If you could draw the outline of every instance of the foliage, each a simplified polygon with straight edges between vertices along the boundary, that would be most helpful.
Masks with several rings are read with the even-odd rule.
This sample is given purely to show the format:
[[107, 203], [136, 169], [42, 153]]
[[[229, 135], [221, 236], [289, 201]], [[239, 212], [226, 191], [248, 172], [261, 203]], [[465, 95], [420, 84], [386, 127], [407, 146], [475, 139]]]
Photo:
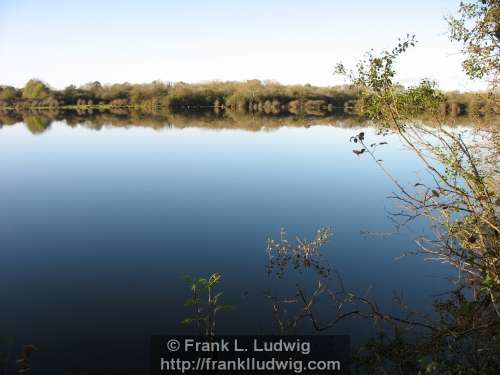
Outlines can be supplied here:
[[198, 334], [202, 335], [211, 336], [215, 335], [216, 321], [217, 314], [222, 311], [234, 308], [229, 305], [221, 304], [220, 300], [223, 294], [222, 292], [215, 292], [215, 288], [219, 283], [222, 276], [218, 273], [213, 273], [208, 279], [204, 278], [193, 278], [189, 276], [185, 276], [185, 282], [189, 285], [191, 292], [191, 298], [185, 301], [184, 306], [194, 309], [194, 314], [190, 317], [183, 319], [181, 324], [186, 325], [196, 324]]
[[8, 104], [12, 103], [19, 98], [20, 94], [20, 92], [15, 88], [11, 86], [0, 86], [0, 102], [6, 103]]
[[[394, 323], [393, 335], [379, 337], [370, 343], [361, 357], [363, 365], [371, 371], [389, 370], [398, 373], [492, 374], [500, 363], [489, 358], [500, 358], [498, 343], [500, 339], [500, 224], [497, 214], [498, 155], [499, 139], [497, 131], [482, 131], [470, 137], [466, 132], [451, 129], [441, 122], [439, 115], [440, 94], [430, 82], [424, 80], [418, 87], [403, 90], [394, 82], [395, 72], [393, 67], [397, 58], [414, 42], [410, 37], [390, 52], [384, 52], [379, 56], [370, 55], [351, 72], [339, 65], [338, 72], [346, 74], [361, 90], [362, 104], [360, 108], [382, 131], [397, 134], [404, 145], [418, 157], [433, 180], [433, 185], [418, 181], [410, 190], [390, 174], [376, 154], [376, 142], [370, 144], [363, 131], [352, 138], [363, 148], [354, 152], [370, 156], [398, 188], [392, 197], [399, 203], [400, 210], [394, 214], [403, 224], [417, 217], [423, 217], [429, 220], [433, 233], [432, 237], [417, 238], [418, 252], [426, 255], [427, 259], [449, 264], [458, 270], [457, 288], [450, 299], [436, 303], [435, 309], [441, 319], [426, 323], [431, 335], [416, 334], [412, 336], [405, 333], [398, 319], [388, 319]], [[415, 108], [425, 108], [434, 115], [435, 126], [429, 127], [414, 120]]]
[[352, 84], [359, 88], [358, 111], [381, 124], [392, 119], [397, 115], [399, 119], [409, 120], [422, 112], [435, 112], [439, 104], [444, 101], [444, 97], [435, 87], [435, 83], [423, 79], [418, 86], [405, 89], [395, 81], [396, 71], [394, 67], [397, 57], [416, 44], [415, 37], [408, 35], [404, 40], [399, 40], [398, 45], [390, 51], [383, 51], [380, 55], [376, 55], [373, 50], [367, 53], [364, 59], [358, 63], [355, 70], [349, 72], [342, 63], [337, 64], [335, 72], [346, 76]]
[[22, 91], [22, 97], [25, 99], [29, 99], [36, 100], [45, 99], [49, 96], [50, 92], [49, 88], [46, 84], [39, 80], [35, 79], [30, 79], [26, 84]]
[[457, 16], [450, 16], [446, 18], [449, 25], [451, 40], [460, 43], [462, 52], [465, 56], [463, 63], [464, 70], [469, 77], [474, 78], [489, 78], [494, 88], [497, 85], [498, 75], [500, 71], [500, 2], [497, 0], [468, 0], [460, 3], [459, 11]]

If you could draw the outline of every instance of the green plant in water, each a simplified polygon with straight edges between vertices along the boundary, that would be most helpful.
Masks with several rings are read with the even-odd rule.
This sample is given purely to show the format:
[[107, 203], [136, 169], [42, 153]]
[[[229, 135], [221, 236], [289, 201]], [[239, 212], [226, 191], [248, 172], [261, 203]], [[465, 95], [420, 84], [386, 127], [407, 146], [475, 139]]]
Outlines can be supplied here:
[[293, 246], [287, 239], [285, 229], [281, 228], [279, 241], [268, 237], [266, 251], [268, 259], [266, 270], [269, 275], [275, 272], [279, 279], [283, 277], [289, 265], [300, 272], [306, 269], [311, 268], [315, 270], [320, 277], [328, 277], [331, 270], [327, 260], [322, 255], [320, 251], [321, 247], [327, 243], [332, 235], [332, 230], [329, 226], [325, 226], [317, 231], [314, 240], [310, 241], [296, 237], [297, 244]]
[[217, 314], [222, 311], [235, 309], [230, 305], [220, 303], [223, 292], [218, 292], [216, 287], [221, 280], [221, 274], [215, 272], [207, 278], [200, 277], [196, 278], [187, 275], [183, 278], [189, 286], [191, 291], [191, 298], [187, 299], [184, 304], [185, 306], [193, 309], [194, 314], [191, 316], [182, 320], [180, 324], [187, 325], [195, 325], [199, 335], [211, 336], [215, 335], [216, 321]]

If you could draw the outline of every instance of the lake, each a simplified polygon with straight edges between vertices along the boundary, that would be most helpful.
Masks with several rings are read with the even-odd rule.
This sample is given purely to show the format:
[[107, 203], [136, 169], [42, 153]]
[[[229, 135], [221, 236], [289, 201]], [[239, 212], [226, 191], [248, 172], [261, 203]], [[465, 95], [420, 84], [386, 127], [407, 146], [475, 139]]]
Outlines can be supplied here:
[[[217, 323], [217, 334], [276, 333], [267, 293], [294, 297], [297, 279], [306, 288], [316, 284], [316, 274], [305, 268], [301, 274], [290, 269], [283, 279], [266, 273], [266, 238], [279, 238], [282, 227], [292, 243], [296, 237], [313, 239], [318, 228], [331, 225], [332, 238], [320, 249], [329, 265], [337, 270], [347, 288], [363, 294], [366, 290], [386, 311], [399, 312], [392, 296], [401, 291], [410, 306], [428, 313], [433, 296], [451, 289], [444, 277], [447, 271], [418, 257], [397, 258], [406, 251], [415, 250], [414, 237], [429, 231], [424, 222], [417, 222], [397, 232], [390, 215], [395, 203], [387, 198], [396, 187], [367, 155], [356, 156], [349, 138], [363, 130], [368, 140], [389, 142], [377, 151], [386, 168], [405, 185], [427, 178], [414, 154], [404, 149], [395, 136], [378, 136], [373, 128], [359, 120], [341, 119], [332, 122], [309, 118], [304, 124], [285, 118], [270, 126], [253, 119], [251, 125], [208, 126], [196, 119], [165, 125], [144, 126], [139, 120], [87, 122], [84, 118], [71, 121], [60, 119], [48, 123], [25, 118], [0, 128], [0, 336], [9, 337], [12, 356], [17, 356], [24, 344], [35, 344], [39, 350], [32, 359], [35, 374], [92, 374], [145, 373], [148, 368], [149, 337], [154, 334], [189, 334], [195, 331], [179, 323], [192, 313], [183, 303], [190, 295], [189, 287], [183, 280], [183, 275], [206, 276], [219, 271], [224, 302], [236, 306], [234, 311], [222, 312]], [[343, 322], [330, 333], [350, 333], [353, 344], [359, 345], [375, 331], [371, 322], [352, 320]], [[311, 333], [311, 326], [305, 323], [299, 333]]]

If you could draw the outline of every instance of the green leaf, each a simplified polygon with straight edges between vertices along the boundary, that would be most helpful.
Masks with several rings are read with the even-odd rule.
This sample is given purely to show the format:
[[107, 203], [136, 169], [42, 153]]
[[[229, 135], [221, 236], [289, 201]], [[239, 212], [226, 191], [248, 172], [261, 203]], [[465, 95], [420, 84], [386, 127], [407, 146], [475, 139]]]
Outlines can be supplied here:
[[182, 325], [188, 325], [194, 322], [201, 321], [206, 321], [207, 319], [207, 317], [203, 316], [199, 316], [201, 317], [192, 317], [183, 319], [181, 322]]
[[216, 294], [215, 295], [213, 298], [213, 304], [217, 304], [218, 299], [224, 294], [221, 292], [220, 292]]
[[220, 311], [229, 310], [234, 311], [235, 309], [235, 307], [231, 305], [220, 305], [216, 307], [215, 306], [214, 313], [215, 314]]
[[186, 318], [182, 320], [181, 323], [183, 325], [188, 325], [194, 322], [195, 320], [191, 318]]
[[189, 299], [185, 301], [184, 304], [185, 307], [189, 307], [202, 304], [201, 300], [199, 299]]
[[213, 273], [210, 277], [208, 283], [208, 287], [211, 288], [215, 286], [220, 280], [221, 279], [221, 275], [218, 273]]

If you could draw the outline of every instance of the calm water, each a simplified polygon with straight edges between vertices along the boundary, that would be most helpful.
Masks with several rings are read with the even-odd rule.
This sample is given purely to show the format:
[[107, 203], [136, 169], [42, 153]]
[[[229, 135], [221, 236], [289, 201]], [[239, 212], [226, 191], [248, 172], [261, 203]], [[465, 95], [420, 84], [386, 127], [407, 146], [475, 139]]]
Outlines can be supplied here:
[[[84, 126], [70, 127], [58, 121], [42, 134], [33, 134], [21, 123], [0, 128], [0, 336], [12, 337], [11, 351], [15, 357], [24, 343], [34, 343], [40, 350], [32, 360], [35, 374], [144, 373], [148, 367], [149, 335], [193, 332], [178, 323], [191, 312], [182, 305], [190, 291], [181, 279], [183, 274], [203, 276], [219, 271], [223, 276], [224, 301], [239, 308], [220, 316], [218, 333], [274, 333], [270, 306], [263, 293], [270, 290], [282, 296], [295, 294], [292, 279], [275, 280], [265, 274], [267, 236], [279, 237], [280, 227], [285, 228], [291, 240], [297, 235], [311, 239], [318, 228], [331, 224], [334, 234], [322, 251], [350, 289], [362, 292], [371, 286], [371, 295], [388, 311], [399, 311], [390, 301], [395, 291], [403, 290], [406, 301], [414, 308], [427, 309], [432, 294], [442, 293], [449, 288], [441, 268], [415, 257], [395, 260], [402, 252], [414, 249], [412, 240], [426, 228], [417, 222], [411, 230], [383, 238], [363, 235], [360, 231], [393, 232], [395, 228], [387, 213], [394, 205], [387, 199], [394, 187], [369, 158], [354, 156], [349, 138], [360, 130], [319, 124], [308, 127], [282, 127], [266, 131], [216, 130], [193, 127], [154, 129], [132, 126], [125, 128], [106, 126], [97, 131]], [[405, 183], [413, 183], [422, 173], [419, 162], [393, 138], [383, 138], [390, 143], [380, 151], [386, 166]], [[335, 332], [352, 334], [354, 343], [361, 343], [372, 331], [371, 324], [358, 322], [341, 324]], [[315, 276], [301, 275], [303, 284], [312, 283]], [[374, 135], [370, 128], [362, 128], [371, 140]]]

